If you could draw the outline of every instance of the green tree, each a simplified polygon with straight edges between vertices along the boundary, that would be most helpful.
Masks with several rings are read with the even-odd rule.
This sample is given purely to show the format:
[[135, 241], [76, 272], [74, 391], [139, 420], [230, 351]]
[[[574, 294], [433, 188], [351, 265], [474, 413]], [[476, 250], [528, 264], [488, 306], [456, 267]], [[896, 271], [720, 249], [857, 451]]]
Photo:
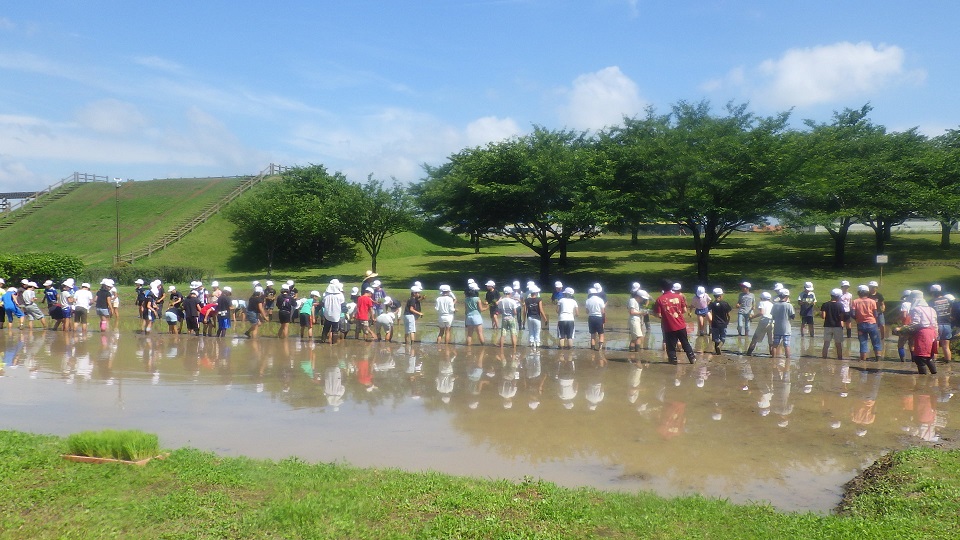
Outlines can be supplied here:
[[480, 254], [480, 241], [484, 238], [492, 238], [497, 230], [496, 224], [487, 213], [483, 201], [477, 200], [469, 184], [475, 181], [473, 177], [461, 174], [451, 174], [455, 162], [451, 159], [437, 168], [426, 164], [422, 165], [427, 177], [410, 188], [411, 195], [416, 201], [427, 221], [435, 225], [448, 228], [452, 233], [467, 235], [475, 253]]
[[382, 182], [373, 179], [371, 174], [365, 184], [350, 186], [348, 203], [344, 208], [343, 223], [349, 225], [344, 232], [348, 237], [361, 245], [371, 258], [371, 269], [377, 272], [377, 258], [385, 240], [401, 232], [413, 229], [417, 224], [416, 209], [412, 198], [405, 187], [396, 184], [391, 188], [384, 188]]
[[[785, 136], [789, 112], [770, 117], [758, 117], [747, 111], [746, 105], [727, 104], [725, 116], [713, 116], [708, 102], [691, 103], [681, 102], [673, 107], [670, 116], [658, 117], [650, 109], [645, 120], [627, 123], [623, 135], [625, 145], [635, 144], [640, 157], [627, 164], [617, 162], [622, 176], [637, 183], [631, 188], [634, 196], [644, 196], [652, 218], [677, 224], [691, 234], [695, 250], [698, 281], [708, 283], [711, 251], [723, 242], [732, 232], [749, 224], [762, 222], [777, 208], [784, 185], [790, 181], [797, 167], [797, 162]], [[631, 141], [633, 127], [640, 131], [640, 136]], [[630, 189], [628, 181], [620, 189]]]
[[940, 248], [949, 250], [951, 230], [957, 225], [960, 215], [960, 129], [949, 129], [944, 134], [929, 140], [926, 156], [927, 183], [923, 198], [928, 212], [940, 222], [941, 228]]

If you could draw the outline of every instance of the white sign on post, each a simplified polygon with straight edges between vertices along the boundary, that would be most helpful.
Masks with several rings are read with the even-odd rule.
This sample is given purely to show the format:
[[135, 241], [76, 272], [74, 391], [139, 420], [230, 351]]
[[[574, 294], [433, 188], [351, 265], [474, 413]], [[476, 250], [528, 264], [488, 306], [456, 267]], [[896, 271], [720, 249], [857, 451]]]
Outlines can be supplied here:
[[877, 255], [876, 258], [876, 263], [879, 264], [886, 264], [890, 261], [888, 255]]

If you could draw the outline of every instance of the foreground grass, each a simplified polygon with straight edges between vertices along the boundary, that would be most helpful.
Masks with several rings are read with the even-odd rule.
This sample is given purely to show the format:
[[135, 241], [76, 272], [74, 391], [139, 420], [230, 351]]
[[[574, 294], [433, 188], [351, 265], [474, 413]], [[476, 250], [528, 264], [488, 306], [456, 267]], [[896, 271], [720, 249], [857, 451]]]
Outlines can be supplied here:
[[0, 431], [0, 538], [93, 538], [116, 537], [161, 538], [803, 538], [955, 538], [960, 526], [960, 452], [926, 449], [895, 453], [893, 465], [853, 499], [847, 515], [784, 514], [764, 506], [740, 506], [701, 497], [665, 499], [649, 494], [617, 494], [588, 489], [568, 489], [535, 480], [517, 483], [455, 477], [434, 473], [408, 473], [392, 470], [360, 469], [334, 464], [309, 464], [293, 459], [278, 462], [224, 457], [189, 449], [177, 450], [166, 460], [139, 467], [68, 463], [58, 457], [67, 447], [61, 438]]

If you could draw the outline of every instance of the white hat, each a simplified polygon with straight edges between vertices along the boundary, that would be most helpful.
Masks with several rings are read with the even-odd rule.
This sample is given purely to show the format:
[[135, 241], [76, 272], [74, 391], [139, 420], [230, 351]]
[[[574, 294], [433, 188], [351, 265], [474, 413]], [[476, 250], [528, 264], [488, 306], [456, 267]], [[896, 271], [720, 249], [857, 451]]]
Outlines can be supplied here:
[[672, 291], [680, 291], [682, 287], [680, 283], [674, 283], [671, 288]]
[[368, 287], [364, 288], [364, 290], [365, 294], [367, 292], [373, 293], [374, 291], [372, 287]]
[[868, 284], [869, 287], [879, 287], [879, 283], [876, 281], [870, 281]]
[[842, 280], [840, 284], [841, 287], [845, 287], [844, 286], [848, 287], [850, 286], [850, 282], [846, 280]]
[[[44, 281], [43, 286], [46, 287], [47, 287], [53, 284], [52, 280], [51, 280], [47, 279], [49, 280]], [[2, 282], [2, 279], [0, 279], [0, 282]]]
[[217, 281], [212, 281], [211, 284], [212, 287], [219, 287], [219, 282]]
[[751, 288], [752, 286], [750, 282], [745, 281], [741, 283], [741, 285], [742, 287]]
[[144, 284], [144, 280], [139, 278], [135, 280], [134, 283], [138, 285], [142, 285]]
[[285, 282], [290, 286], [292, 287], [294, 284], [295, 283], [294, 280], [290, 279]]
[[385, 306], [389, 306], [393, 304], [393, 300], [391, 297], [387, 296], [385, 296], [383, 300], [383, 305]]
[[696, 294], [699, 295], [707, 293], [705, 287], [701, 286], [698, 286], [696, 289]]
[[174, 285], [170, 285], [168, 288], [168, 292], [171, 292], [176, 290], [176, 287]]
[[472, 291], [479, 291], [480, 289], [479, 285], [474, 282], [470, 282], [472, 283], [468, 283], [468, 289]]
[[11, 287], [7, 289], [7, 292], [14, 292], [14, 293], [18, 290], [14, 287]]
[[476, 283], [474, 282], [476, 281], [472, 278], [469, 278], [467, 281], [467, 285]]
[[[417, 293], [422, 292], [422, 287], [414, 285], [409, 290], [413, 293]], [[359, 292], [357, 288], [355, 286], [353, 289], [353, 294], [357, 294]]]
[[541, 290], [536, 284], [532, 284], [528, 286], [528, 293], [533, 294], [537, 294], [541, 292]]
[[64, 279], [63, 285], [70, 287], [72, 287], [75, 283], [74, 279], [73, 278], [69, 278], [65, 280]]
[[[29, 281], [27, 285], [30, 287], [36, 288], [38, 286], [35, 282], [31, 281]], [[947, 295], [948, 297], [952, 295]]]
[[835, 288], [830, 291], [831, 296], [835, 297], [839, 297], [843, 294], [842, 290], [838, 288]]
[[636, 292], [640, 290], [641, 288], [641, 286], [639, 282], [634, 282], [631, 286], [631, 292]]
[[103, 278], [100, 283], [102, 285], [107, 285], [109, 280], [108, 278]]
[[775, 282], [773, 289], [774, 291], [778, 291], [784, 288], [783, 284], [779, 282], [777, 282], [776, 284]]
[[804, 283], [804, 289], [808, 291], [813, 290], [814, 290], [814, 288], [813, 283], [808, 281]]
[[442, 292], [451, 292], [451, 288], [449, 285], [443, 284], [439, 286], [439, 291]]
[[503, 290], [504, 294], [508, 294], [508, 295], [513, 293], [513, 288], [510, 286], [505, 286]]
[[371, 284], [372, 287], [375, 288], [379, 288], [381, 285], [381, 281], [379, 280], [374, 280]]
[[598, 283], [595, 283], [593, 287], [596, 291], [598, 293], [602, 292], [603, 290], [602, 286]]
[[0, 284], [6, 283], [4, 282], [6, 281], [2, 278], [0, 278]]
[[722, 288], [716, 287], [718, 288], [714, 288], [713, 291], [712, 291], [715, 296], [718, 296], [724, 294], [724, 292]]
[[158, 288], [161, 284], [162, 286], [162, 281], [158, 279], [156, 279], [150, 283], [150, 287], [153, 288]]
[[515, 289], [520, 289], [520, 284], [519, 280], [514, 280], [512, 284], [512, 287]]
[[259, 286], [254, 287], [254, 292], [257, 293], [263, 293], [264, 290], [263, 287], [258, 285]]
[[228, 292], [232, 292], [232, 288], [229, 286], [225, 286], [227, 287], [223, 287], [223, 291]]
[[420, 287], [422, 290], [423, 286], [422, 283], [419, 281], [415, 281], [414, 284], [414, 286]]
[[[945, 297], [946, 298], [950, 301], [952, 302], [956, 300], [955, 299], [954, 295], [950, 294], [946, 294]], [[36, 287], [36, 284], [32, 282], [31, 281], [31, 286]]]
[[312, 296], [317, 296], [317, 297], [321, 296], [318, 290], [312, 290], [310, 294]]
[[358, 287], [352, 287], [351, 291], [351, 295], [359, 295], [360, 292]]
[[492, 280], [488, 280], [485, 284], [486, 287], [495, 287], [496, 285], [496, 283]]
[[274, 284], [274, 282], [270, 280], [267, 280], [266, 282], [266, 286], [273, 286]]
[[564, 294], [567, 295], [574, 295], [575, 293], [574, 289], [571, 287], [566, 287], [563, 291]]
[[25, 285], [26, 284], [30, 281], [26, 278], [24, 278], [21, 280], [21, 284]]
[[252, 283], [253, 286], [255, 287], [261, 284], [260, 283], [258, 280], [253, 280]]
[[556, 289], [557, 288], [562, 288], [563, 286], [562, 282], [560, 281], [556, 281], [554, 285]]
[[930, 292], [940, 292], [943, 290], [942, 289], [941, 285], [937, 284], [931, 285]]
[[90, 288], [90, 284], [85, 282], [83, 283], [81, 283], [81, 288]]
[[761, 293], [761, 299], [766, 300], [770, 300], [772, 299], [772, 295], [769, 292], [765, 291]]
[[642, 298], [646, 299], [650, 299], [651, 298], [648, 292], [642, 289], [638, 291], [639, 296]]
[[287, 290], [287, 292], [290, 288], [290, 286], [288, 284], [284, 283], [281, 286], [281, 290]]
[[597, 294], [598, 292], [596, 288], [591, 287], [591, 288], [588, 289], [588, 294]]
[[869, 287], [866, 285], [861, 284], [861, 285], [858, 286], [858, 292], [869, 292]]
[[789, 289], [784, 288], [779, 290], [779, 294], [784, 297], [789, 296], [790, 293]]

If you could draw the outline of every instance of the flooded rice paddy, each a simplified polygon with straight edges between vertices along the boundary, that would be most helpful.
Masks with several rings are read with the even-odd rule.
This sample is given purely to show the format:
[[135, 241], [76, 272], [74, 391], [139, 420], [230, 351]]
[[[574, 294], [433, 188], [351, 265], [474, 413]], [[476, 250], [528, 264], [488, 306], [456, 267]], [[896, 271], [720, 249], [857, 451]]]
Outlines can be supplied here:
[[[579, 329], [576, 348], [567, 350], [433, 344], [436, 330], [423, 332], [424, 342], [408, 349], [401, 343], [346, 341], [335, 345], [274, 338], [269, 324], [260, 340], [231, 336], [222, 339], [166, 334], [138, 335], [132, 328], [80, 336], [58, 332], [1, 330], [0, 347], [4, 355], [4, 377], [0, 379], [0, 428], [64, 435], [85, 429], [136, 428], [157, 433], [165, 447], [191, 446], [229, 456], [303, 459], [517, 480], [528, 477], [565, 485], [625, 491], [650, 490], [665, 495], [698, 493], [738, 502], [765, 501], [780, 509], [828, 512], [841, 500], [842, 485], [885, 452], [917, 442], [955, 436], [957, 380], [943, 363], [937, 376], [917, 376], [912, 363], [820, 360], [821, 338], [795, 338], [790, 360], [737, 354], [746, 348], [745, 338], [730, 338], [723, 356], [699, 352], [697, 364], [667, 364], [656, 327], [641, 353], [626, 353], [626, 335], [613, 329], [606, 351], [593, 351]], [[856, 339], [846, 341], [847, 357], [856, 352]], [[697, 339], [697, 350], [713, 349], [704, 337]], [[462, 326], [454, 339], [462, 343]]]

